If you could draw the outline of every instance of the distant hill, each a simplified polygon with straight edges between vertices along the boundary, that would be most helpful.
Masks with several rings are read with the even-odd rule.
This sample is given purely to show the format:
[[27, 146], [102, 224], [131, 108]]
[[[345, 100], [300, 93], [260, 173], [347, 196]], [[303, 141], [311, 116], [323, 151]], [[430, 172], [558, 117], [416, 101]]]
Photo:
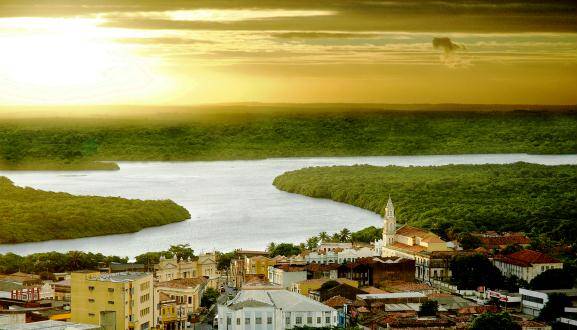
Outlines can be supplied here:
[[15, 186], [10, 180], [0, 176], [0, 244], [52, 240], [135, 232], [147, 227], [158, 226], [186, 220], [191, 216], [186, 209], [169, 200], [157, 200], [153, 201], [133, 200], [115, 197], [77, 196], [66, 193], [51, 192]]
[[[352, 156], [485, 153], [515, 153], [556, 154], [577, 153], [577, 113], [572, 107], [464, 105], [381, 106], [377, 105], [291, 105], [234, 106], [218, 106], [199, 108], [147, 108], [147, 112], [138, 107], [133, 110], [140, 115], [107, 117], [103, 115], [72, 118], [13, 118], [0, 120], [0, 164], [6, 164], [3, 168], [41, 162], [69, 164], [105, 160], [200, 160], [255, 159], [275, 157]], [[118, 113], [128, 113], [125, 109]]]

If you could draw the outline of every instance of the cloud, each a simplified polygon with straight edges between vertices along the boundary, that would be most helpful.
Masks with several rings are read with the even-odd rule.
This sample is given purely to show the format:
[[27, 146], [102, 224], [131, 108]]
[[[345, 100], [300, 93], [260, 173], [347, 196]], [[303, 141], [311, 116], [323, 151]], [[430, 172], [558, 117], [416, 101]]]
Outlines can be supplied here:
[[445, 53], [449, 53], [453, 52], [457, 50], [465, 49], [466, 48], [462, 45], [457, 44], [453, 42], [450, 38], [444, 37], [436, 37], [432, 39], [432, 44], [435, 49], [443, 49]]
[[359, 33], [337, 32], [286, 32], [284, 33], [275, 33], [271, 36], [282, 39], [343, 39], [366, 38], [375, 38], [380, 35], [373, 33]]
[[216, 43], [215, 41], [207, 40], [193, 39], [173, 37], [160, 37], [156, 38], [120, 38], [115, 40], [122, 43], [145, 44], [153, 44], [151, 45], [164, 44], [186, 45], [193, 44], [212, 44]]

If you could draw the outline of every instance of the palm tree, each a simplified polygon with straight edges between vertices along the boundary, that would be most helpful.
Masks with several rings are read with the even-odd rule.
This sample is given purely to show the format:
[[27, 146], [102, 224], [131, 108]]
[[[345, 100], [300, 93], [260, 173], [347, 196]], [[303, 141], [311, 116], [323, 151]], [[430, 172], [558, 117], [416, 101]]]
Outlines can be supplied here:
[[331, 237], [330, 241], [333, 242], [340, 242], [340, 238], [341, 238], [339, 234], [340, 233], [334, 233]]
[[267, 252], [271, 253], [275, 250], [276, 246], [277, 245], [273, 242], [272, 242], [268, 244], [267, 248]]
[[343, 228], [340, 232], [339, 234], [341, 242], [346, 242], [350, 240], [351, 236], [351, 232], [347, 228]]
[[330, 238], [328, 234], [326, 234], [328, 233], [324, 231], [322, 232], [318, 235], [319, 239], [323, 242], [325, 242], [329, 241]]

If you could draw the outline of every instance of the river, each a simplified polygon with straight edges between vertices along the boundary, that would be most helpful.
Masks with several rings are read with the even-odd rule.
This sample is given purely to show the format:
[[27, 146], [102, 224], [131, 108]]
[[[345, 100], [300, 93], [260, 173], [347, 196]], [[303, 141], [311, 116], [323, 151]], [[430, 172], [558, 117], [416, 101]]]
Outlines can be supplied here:
[[488, 155], [450, 155], [416, 156], [306, 158], [293, 158], [239, 161], [173, 162], [119, 162], [120, 171], [55, 172], [49, 171], [6, 172], [0, 170], [0, 176], [8, 177], [20, 186], [85, 195], [115, 196], [144, 199], [171, 199], [190, 210], [191, 219], [178, 223], [146, 229], [136, 233], [8, 245], [0, 245], [0, 253], [12, 252], [23, 255], [39, 252], [79, 250], [133, 257], [144, 252], [163, 250], [174, 244], [190, 244], [197, 253], [216, 250], [227, 251], [237, 248], [250, 249], [264, 249], [269, 242], [300, 242], [323, 231], [331, 233], [346, 227], [354, 231], [371, 225], [380, 226], [382, 222], [377, 214], [355, 207], [327, 200], [310, 198], [277, 190], [272, 184], [273, 179], [284, 172], [310, 166], [350, 165], [357, 164], [415, 166], [458, 164], [501, 164], [521, 161], [548, 165], [577, 164], [577, 155], [492, 154]]

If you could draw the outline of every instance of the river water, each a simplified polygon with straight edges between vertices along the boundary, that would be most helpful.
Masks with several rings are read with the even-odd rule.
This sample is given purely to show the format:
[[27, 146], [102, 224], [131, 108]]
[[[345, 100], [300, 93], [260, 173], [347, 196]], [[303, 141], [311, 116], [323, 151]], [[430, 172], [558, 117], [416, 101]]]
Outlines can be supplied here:
[[12, 172], [0, 171], [0, 176], [6, 176], [20, 186], [85, 195], [116, 196], [145, 199], [171, 199], [188, 209], [192, 219], [179, 223], [145, 229], [137, 233], [9, 245], [0, 245], [0, 253], [12, 252], [23, 255], [38, 252], [79, 250], [133, 257], [143, 252], [163, 250], [174, 244], [188, 243], [198, 252], [215, 250], [228, 251], [236, 248], [251, 249], [264, 249], [269, 242], [300, 242], [323, 231], [335, 232], [345, 227], [351, 230], [357, 230], [371, 225], [380, 226], [382, 222], [377, 214], [355, 207], [327, 200], [310, 198], [277, 190], [272, 184], [273, 179], [284, 172], [312, 166], [349, 165], [357, 164], [415, 166], [458, 164], [501, 164], [521, 161], [548, 165], [577, 164], [577, 155], [492, 154], [488, 155], [456, 155], [312, 158], [294, 158], [239, 161], [183, 162], [119, 162], [120, 171], [52, 172], [42, 171]]

